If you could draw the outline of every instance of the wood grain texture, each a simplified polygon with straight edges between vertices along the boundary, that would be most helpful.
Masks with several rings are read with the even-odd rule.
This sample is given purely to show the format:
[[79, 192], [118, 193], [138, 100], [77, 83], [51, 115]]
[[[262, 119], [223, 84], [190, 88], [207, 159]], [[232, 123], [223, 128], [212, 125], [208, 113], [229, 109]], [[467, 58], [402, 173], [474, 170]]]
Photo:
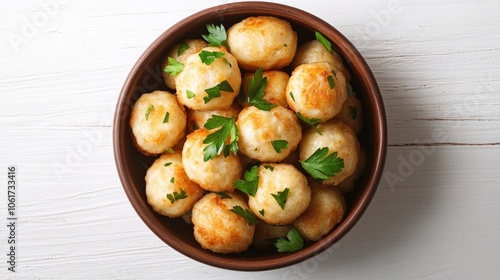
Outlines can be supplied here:
[[[19, 167], [18, 216], [18, 273], [8, 273], [3, 257], [0, 272], [1, 279], [197, 279], [367, 279], [496, 279], [500, 271], [497, 266], [500, 261], [499, 176], [500, 160], [500, 2], [491, 0], [473, 1], [334, 1], [272, 1], [301, 8], [322, 18], [337, 28], [356, 45], [374, 72], [383, 95], [388, 117], [389, 145], [387, 164], [378, 192], [365, 215], [349, 234], [331, 249], [307, 261], [288, 268], [256, 273], [245, 273], [216, 269], [189, 259], [164, 244], [141, 221], [128, 202], [115, 170], [111, 138], [111, 127], [115, 104], [122, 84], [135, 61], [153, 40], [178, 20], [210, 6], [230, 2], [221, 0], [159, 1], [60, 1], [45, 23], [35, 26], [36, 32], [16, 48], [11, 42], [13, 34], [21, 35], [27, 23], [44, 11], [44, 1], [1, 1], [0, 14], [0, 169], [14, 163]], [[0, 193], [0, 219], [6, 219], [6, 192]], [[7, 251], [7, 242], [0, 240], [0, 252]], [[6, 227], [1, 226], [0, 236], [7, 236]]]

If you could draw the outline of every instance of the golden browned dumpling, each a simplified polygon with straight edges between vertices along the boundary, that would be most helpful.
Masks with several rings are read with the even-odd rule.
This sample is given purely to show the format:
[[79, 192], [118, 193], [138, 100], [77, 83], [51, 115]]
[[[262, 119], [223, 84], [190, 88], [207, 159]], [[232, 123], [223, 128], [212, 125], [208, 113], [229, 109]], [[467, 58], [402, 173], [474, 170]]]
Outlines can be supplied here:
[[261, 219], [270, 224], [277, 225], [284, 225], [292, 223], [308, 207], [311, 197], [311, 191], [307, 181], [306, 177], [293, 166], [288, 164], [276, 164], [264, 163], [259, 166], [258, 171], [259, 178], [258, 183], [258, 187], [255, 196], [249, 196], [248, 203], [252, 212]]
[[277, 106], [268, 111], [261, 110], [253, 106], [244, 108], [240, 113], [236, 124], [238, 129], [239, 135], [238, 145], [240, 152], [251, 158], [259, 160], [263, 162], [277, 162], [286, 158], [295, 149], [301, 140], [302, 134], [300, 125], [296, 116], [292, 111], [280, 106]]
[[313, 184], [311, 187], [312, 192], [311, 201], [308, 208], [294, 221], [293, 225], [306, 240], [317, 241], [332, 230], [343, 218], [346, 208], [344, 197], [339, 190], [332, 186], [318, 186]]
[[238, 253], [246, 250], [252, 242], [255, 229], [255, 225], [250, 225], [246, 219], [230, 210], [239, 205], [244, 210], [249, 208], [245, 198], [239, 194], [230, 192], [226, 194], [231, 198], [223, 198], [219, 195], [214, 193], [207, 194], [194, 205], [192, 213], [192, 221], [194, 225], [194, 236], [196, 240], [203, 248], [218, 253]]
[[328, 180], [324, 180], [322, 184], [330, 184], [337, 185], [348, 177], [352, 175], [356, 168], [359, 156], [359, 152], [360, 146], [355, 134], [351, 127], [339, 120], [334, 119], [326, 123], [322, 123], [317, 126], [320, 134], [311, 128], [305, 132], [299, 147], [299, 151], [300, 159], [303, 161], [310, 157], [315, 151], [326, 146], [329, 150], [328, 155], [337, 152], [337, 156], [343, 159], [344, 165], [341, 171], [333, 176]]
[[[263, 77], [267, 79], [267, 84], [264, 89], [265, 95], [264, 93], [263, 99], [271, 103], [287, 108], [289, 107], [286, 98], [286, 87], [289, 79], [289, 75], [286, 72], [271, 70], [263, 72]], [[254, 73], [246, 72], [243, 77], [243, 85], [245, 94], [248, 96], [248, 92], [249, 84], [250, 79]]]
[[241, 74], [236, 59], [223, 47], [208, 47], [203, 49], [199, 52], [188, 55], [184, 61], [184, 67], [182, 71], [176, 75], [176, 83], [177, 95], [180, 103], [193, 110], [207, 110], [228, 109], [239, 92], [241, 84]]
[[266, 248], [273, 247], [274, 245], [272, 241], [275, 238], [285, 238], [291, 228], [291, 225], [273, 225], [266, 223], [262, 221], [259, 221], [255, 228], [255, 232], [253, 242], [252, 244], [254, 247], [263, 249]]
[[366, 151], [361, 147], [360, 146], [358, 164], [357, 162], [356, 168], [353, 174], [348, 177], [343, 181], [339, 184], [337, 186], [338, 189], [344, 193], [348, 193], [354, 189], [354, 182], [363, 175], [364, 170], [365, 172], [367, 162], [367, 158]]
[[292, 60], [295, 54], [297, 47], [297, 35], [288, 22], [274, 17], [264, 16], [248, 17], [227, 30], [227, 42], [231, 52], [236, 58], [244, 70], [254, 71], [261, 67], [265, 70], [278, 70], [288, 65]]
[[187, 176], [193, 181], [200, 185], [203, 189], [216, 192], [227, 191], [231, 191], [234, 189], [233, 182], [241, 178], [242, 172], [242, 168], [241, 163], [238, 157], [231, 152], [227, 158], [222, 154], [217, 156], [213, 159], [204, 162], [204, 154], [203, 150], [206, 146], [203, 142], [209, 134], [208, 130], [204, 128], [201, 128], [188, 135], [182, 151], [182, 160]]
[[197, 129], [204, 127], [208, 119], [209, 119], [214, 115], [216, 115], [230, 118], [238, 115], [240, 111], [239, 107], [234, 104], [228, 109], [224, 110], [209, 110], [205, 111], [193, 110], [188, 110], [187, 115], [187, 120], [188, 132], [192, 132]]
[[355, 134], [359, 136], [362, 130], [364, 121], [364, 117], [362, 105], [359, 99], [355, 96], [351, 96], [344, 102], [341, 111], [334, 117], [343, 121], [353, 128]]
[[348, 82], [352, 79], [348, 70], [343, 63], [341, 58], [336, 52], [330, 53], [323, 45], [323, 44], [316, 40], [312, 40], [303, 44], [299, 46], [293, 60], [289, 66], [293, 69], [302, 64], [318, 62], [327, 62], [333, 65], [336, 69], [342, 73]]
[[170, 73], [164, 72], [163, 70], [168, 64], [169, 66], [168, 59], [169, 57], [173, 58], [182, 63], [184, 63], [184, 59], [190, 54], [199, 52], [202, 49], [208, 46], [204, 40], [200, 39], [187, 39], [180, 43], [173, 46], [169, 51], [162, 61], [161, 68], [164, 80], [166, 86], [174, 90], [176, 89], [175, 80], [175, 76], [170, 75]]
[[184, 136], [186, 124], [186, 114], [183, 106], [179, 104], [175, 96], [166, 91], [153, 91], [155, 92], [143, 94], [134, 105], [132, 109], [129, 123], [133, 135], [133, 139], [136, 146], [144, 155], [153, 155], [160, 154], [171, 148]]
[[185, 173], [180, 152], [173, 153], [165, 153], [160, 158], [156, 159], [152, 166], [148, 169], [145, 177], [146, 185], [146, 196], [149, 203], [155, 211], [162, 215], [174, 218], [179, 217], [189, 212], [196, 201], [203, 196], [204, 190], [195, 183], [190, 180]]
[[304, 117], [308, 119], [316, 118], [324, 122], [334, 117], [341, 109], [343, 104], [348, 96], [347, 88], [345, 79], [342, 73], [337, 71], [335, 75], [332, 71], [333, 66], [326, 62], [318, 62], [316, 63], [302, 64], [293, 71], [288, 83], [286, 91], [288, 94], [286, 95], [287, 101], [291, 109], [299, 113]]

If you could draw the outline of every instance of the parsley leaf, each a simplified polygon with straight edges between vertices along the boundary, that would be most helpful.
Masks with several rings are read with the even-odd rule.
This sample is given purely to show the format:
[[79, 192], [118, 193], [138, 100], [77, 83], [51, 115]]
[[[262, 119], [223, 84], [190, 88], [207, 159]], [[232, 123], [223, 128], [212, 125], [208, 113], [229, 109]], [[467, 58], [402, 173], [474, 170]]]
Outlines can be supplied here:
[[169, 112], [166, 112], [163, 122], [164, 123], [168, 123], [169, 119]]
[[335, 87], [335, 83], [333, 77], [334, 76], [329, 76], [327, 77], [330, 87], [330, 89], [334, 89]]
[[170, 193], [165, 196], [170, 200], [170, 201], [172, 205], [175, 201], [187, 198], [188, 197], [186, 193], [183, 189], [180, 189], [180, 193], [176, 192]]
[[229, 48], [227, 44], [227, 36], [226, 31], [223, 25], [217, 26], [213, 24], [207, 24], [206, 26], [209, 33], [208, 35], [203, 34], [202, 36], [204, 40], [208, 42], [210, 46], [224, 46], [228, 48]]
[[230, 211], [246, 219], [250, 225], [255, 225], [258, 223], [258, 219], [255, 217], [251, 211], [247, 209], [243, 209], [241, 206], [235, 205]]
[[291, 228], [288, 233], [287, 235], [287, 239], [283, 238], [278, 238], [275, 243], [274, 243], [279, 253], [280, 252], [292, 252], [300, 249], [303, 247], [304, 243], [303, 239], [300, 234], [295, 228]]
[[147, 122], [149, 117], [149, 116], [151, 112], [154, 108], [155, 107], [151, 104], [150, 104], [145, 114], [145, 118]]
[[199, 54], [201, 61], [207, 65], [209, 65], [215, 61], [215, 58], [220, 58], [224, 56], [224, 53], [215, 51], [211, 52], [210, 51], [202, 50]]
[[349, 97], [353, 95], [353, 90], [351, 84], [347, 84], [348, 94]]
[[322, 134], [317, 127], [320, 121], [320, 119], [314, 118], [308, 119], [303, 116], [302, 116], [300, 112], [296, 112], [297, 117], [310, 126], [319, 134], [322, 135]]
[[293, 101], [295, 102], [295, 98], [294, 97], [293, 92], [289, 92], [289, 94]]
[[168, 148], [166, 151], [166, 153], [174, 153], [175, 152], [172, 148]]
[[308, 158], [304, 161], [299, 161], [304, 169], [315, 179], [326, 180], [338, 173], [344, 168], [344, 160], [337, 156], [337, 152], [333, 152], [332, 154], [328, 155], [329, 149], [328, 147], [324, 147], [318, 149]]
[[[224, 156], [228, 156], [230, 150], [236, 156], [238, 149], [237, 142], [238, 138], [238, 131], [235, 122], [235, 118], [228, 118], [218, 115], [214, 115], [205, 123], [204, 127], [208, 129], [214, 129], [220, 127], [220, 129], [208, 135], [206, 139], [203, 142], [203, 144], [208, 144], [204, 149], [204, 160], [205, 162], [214, 158], [219, 155], [224, 151]], [[229, 135], [230, 138], [229, 145], [226, 145], [226, 141]]]
[[357, 108], [353, 106], [349, 106], [349, 110], [351, 119], [356, 120], [357, 116]]
[[224, 192], [213, 192], [216, 194], [220, 196], [222, 200], [223, 199], [229, 199], [227, 198], [231, 199], [232, 197], [228, 194]]
[[264, 168], [267, 169], [269, 169], [272, 173], [274, 171], [274, 167], [270, 165], [265, 165]]
[[217, 97], [221, 97], [221, 91], [234, 92], [233, 88], [231, 86], [228, 82], [229, 81], [225, 80], [223, 81], [214, 87], [205, 90], [205, 92], [209, 95], [206, 97], [204, 97], [204, 100], [205, 104], [212, 100], [212, 99]]
[[171, 165], [172, 163], [173, 162], [168, 162], [163, 165], [166, 167], [167, 167]]
[[257, 166], [253, 166], [250, 170], [245, 172], [244, 176], [245, 180], [238, 180], [233, 183], [236, 188], [249, 195], [253, 197], [255, 196], [258, 186], [258, 168]]
[[263, 209], [259, 210], [259, 212], [263, 217], [265, 213], [265, 211], [266, 210]]
[[315, 34], [317, 40], [326, 48], [328, 52], [333, 53], [333, 49], [332, 49], [330, 41], [321, 34], [320, 32], [316, 31]]
[[261, 67], [253, 74], [249, 81], [247, 103], [251, 104], [258, 108], [258, 109], [266, 111], [270, 111], [276, 105], [266, 101], [263, 97], [265, 93], [264, 88], [268, 85], [267, 77], [263, 77], [263, 68]]
[[189, 90], [186, 90], [186, 95], [188, 99], [192, 99], [192, 98], [196, 97], [196, 94], [193, 92]]
[[288, 141], [279, 139], [281, 140], [275, 140], [271, 141], [271, 143], [274, 149], [277, 153], [280, 153], [282, 149], [284, 149], [288, 148]]
[[177, 53], [178, 57], [179, 56], [186, 50], [189, 49], [189, 45], [184, 42], [181, 42], [179, 45]]
[[163, 71], [170, 74], [171, 76], [175, 76], [179, 73], [184, 69], [184, 64], [181, 63], [175, 59], [170, 57], [168, 57], [168, 62], [169, 64], [165, 67]]
[[289, 193], [289, 189], [287, 188], [286, 188], [282, 191], [278, 191], [277, 194], [271, 194], [275, 199], [276, 201], [282, 209], [284, 209], [287, 199]]

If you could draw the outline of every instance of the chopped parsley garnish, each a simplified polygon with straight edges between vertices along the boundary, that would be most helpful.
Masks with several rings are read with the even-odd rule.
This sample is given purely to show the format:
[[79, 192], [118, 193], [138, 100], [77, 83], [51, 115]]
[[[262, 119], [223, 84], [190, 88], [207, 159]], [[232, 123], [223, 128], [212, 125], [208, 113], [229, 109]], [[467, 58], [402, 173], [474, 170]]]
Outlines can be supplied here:
[[213, 192], [216, 194], [220, 196], [222, 200], [223, 199], [231, 199], [232, 197], [228, 194], [224, 192]]
[[291, 97], [294, 102], [295, 102], [295, 98], [294, 97], [293, 92], [289, 92], [289, 96]]
[[263, 77], [263, 68], [259, 68], [251, 77], [249, 81], [248, 94], [246, 102], [253, 105], [259, 109], [266, 111], [270, 111], [276, 105], [266, 101], [263, 97], [265, 93], [264, 88], [268, 85], [267, 77]]
[[304, 161], [299, 161], [304, 169], [315, 179], [323, 180], [327, 180], [331, 177], [340, 172], [344, 167], [344, 160], [337, 156], [337, 152], [333, 152], [332, 154], [328, 155], [329, 149], [328, 147], [324, 147], [318, 149], [308, 158]]
[[149, 116], [151, 112], [154, 108], [154, 107], [151, 103], [147, 109], [146, 113], [145, 114], [145, 118], [147, 122], [149, 117]]
[[191, 124], [193, 128], [193, 130], [197, 130], [199, 128], [195, 121], [192, 121]]
[[300, 112], [296, 112], [297, 117], [305, 123], [312, 127], [318, 134], [322, 135], [317, 127], [318, 123], [319, 125], [320, 119], [314, 118], [308, 119], [303, 116], [302, 116]]
[[334, 89], [335, 87], [335, 83], [333, 77], [334, 76], [329, 76], [327, 77], [330, 87], [330, 89]]
[[179, 56], [186, 50], [189, 49], [189, 45], [184, 42], [181, 42], [179, 45], [177, 53], [178, 57]]
[[277, 153], [280, 153], [282, 149], [284, 149], [288, 148], [288, 141], [279, 139], [281, 140], [275, 140], [271, 141], [271, 143], [274, 149]]
[[166, 151], [166, 153], [174, 153], [175, 152], [172, 148], [168, 148]]
[[278, 191], [277, 194], [271, 194], [282, 209], [284, 209], [287, 199], [287, 198], [289, 194], [289, 190], [290, 189], [286, 188], [282, 191]]
[[174, 183], [175, 182], [175, 178], [173, 176], [170, 180], [171, 183]]
[[264, 168], [270, 170], [272, 173], [274, 171], [274, 167], [270, 165], [265, 165]]
[[241, 206], [235, 205], [230, 211], [244, 218], [248, 221], [249, 225], [255, 225], [258, 223], [258, 219], [255, 217], [251, 211], [247, 209], [243, 209]]
[[220, 58], [224, 56], [224, 53], [215, 51], [211, 52], [210, 51], [202, 50], [199, 54], [201, 61], [207, 65], [209, 65], [215, 61], [215, 58]]
[[172, 163], [173, 162], [168, 162], [163, 165], [166, 167], [167, 167], [171, 165]]
[[259, 212], [263, 217], [265, 213], [265, 211], [266, 210], [263, 209], [259, 210]]
[[193, 92], [189, 90], [186, 90], [186, 96], [188, 99], [192, 99], [192, 98], [196, 97], [196, 94]]
[[163, 122], [164, 123], [168, 123], [169, 119], [169, 112], [166, 112]]
[[349, 106], [349, 111], [351, 119], [356, 120], [357, 116], [357, 108], [353, 106]]
[[168, 194], [166, 195], [167, 199], [169, 199], [172, 205], [175, 201], [179, 200], [184, 199], [188, 197], [186, 193], [183, 189], [180, 189], [180, 193], [176, 192], [171, 193], [173, 194]]
[[[217, 115], [213, 115], [206, 123], [204, 127], [210, 130], [210, 129], [221, 128], [214, 132], [210, 133], [207, 137], [203, 142], [203, 144], [207, 144], [203, 151], [204, 151], [204, 160], [205, 162], [214, 158], [219, 155], [223, 152], [225, 157], [229, 156], [230, 150], [236, 156], [238, 149], [237, 143], [238, 137], [238, 131], [235, 122], [235, 118], [228, 118], [221, 116]], [[229, 135], [230, 138], [229, 145], [225, 144]]]
[[205, 90], [205, 92], [209, 95], [206, 97], [204, 97], [204, 100], [205, 104], [212, 100], [212, 99], [217, 97], [221, 97], [221, 91], [234, 92], [233, 88], [231, 86], [228, 82], [229, 81], [225, 80], [223, 81], [214, 87]]
[[210, 46], [224, 46], [228, 48], [230, 47], [227, 44], [227, 36], [226, 31], [223, 25], [222, 24], [218, 26], [217, 26], [213, 24], [207, 24], [206, 26], [209, 33], [208, 35], [203, 34], [202, 36], [204, 40], [208, 42]]
[[291, 228], [288, 233], [286, 239], [284, 238], [279, 238], [275, 241], [274, 245], [276, 246], [278, 252], [291, 252], [296, 251], [302, 248], [304, 244], [303, 238], [302, 238], [300, 234], [295, 228]]
[[351, 84], [347, 84], [348, 94], [348, 96], [352, 96], [353, 94], [353, 90]]
[[184, 64], [181, 63], [175, 59], [170, 57], [168, 57], [168, 63], [170, 63], [166, 66], [165, 67], [163, 71], [170, 74], [171, 76], [175, 76], [179, 73], [184, 69]]
[[316, 31], [315, 34], [317, 40], [326, 48], [328, 52], [333, 53], [333, 49], [332, 49], [330, 41], [321, 34], [320, 32]]
[[257, 166], [253, 166], [250, 170], [246, 171], [245, 170], [244, 176], [245, 180], [238, 180], [233, 183], [236, 188], [249, 195], [253, 197], [256, 193], [258, 186], [258, 168]]

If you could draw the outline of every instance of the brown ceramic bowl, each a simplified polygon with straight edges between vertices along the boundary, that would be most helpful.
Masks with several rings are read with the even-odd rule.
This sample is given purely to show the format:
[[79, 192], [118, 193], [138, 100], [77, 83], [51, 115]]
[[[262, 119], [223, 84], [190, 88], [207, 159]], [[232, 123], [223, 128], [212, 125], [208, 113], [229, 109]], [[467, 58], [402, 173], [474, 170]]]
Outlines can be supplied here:
[[[121, 182], [130, 202], [142, 220], [160, 239], [179, 252], [193, 259], [212, 266], [236, 270], [265, 270], [287, 266], [304, 260], [327, 249], [344, 236], [357, 222], [367, 208], [375, 192], [382, 174], [386, 153], [386, 143], [387, 137], [385, 112], [379, 88], [369, 67], [359, 52], [341, 33], [320, 18], [301, 10], [280, 4], [261, 2], [241, 2], [221, 5], [201, 11], [182, 20], [160, 35], [146, 50], [135, 64], [125, 82], [118, 100], [114, 119], [113, 138], [115, 160]], [[206, 34], [206, 23], [224, 24], [227, 29], [233, 24], [249, 16], [266, 15], [273, 16], [289, 21], [299, 36], [299, 44], [304, 41], [314, 39], [314, 32], [319, 31], [332, 42], [334, 48], [342, 57], [352, 76], [352, 86], [363, 103], [365, 119], [364, 131], [360, 137], [360, 142], [367, 152], [368, 158], [366, 173], [357, 183], [356, 189], [345, 197], [348, 207], [344, 220], [318, 242], [308, 244], [301, 250], [290, 253], [280, 253], [272, 251], [260, 251], [251, 248], [241, 254], [217, 254], [202, 248], [194, 239], [192, 229], [181, 219], [172, 219], [159, 215], [148, 205], [145, 193], [145, 165], [149, 166], [156, 158], [143, 156], [134, 146], [128, 124], [130, 109], [141, 94], [158, 89], [166, 89], [164, 84], [160, 67], [160, 62], [167, 51], [175, 44], [187, 38], [200, 38], [200, 34]]]

